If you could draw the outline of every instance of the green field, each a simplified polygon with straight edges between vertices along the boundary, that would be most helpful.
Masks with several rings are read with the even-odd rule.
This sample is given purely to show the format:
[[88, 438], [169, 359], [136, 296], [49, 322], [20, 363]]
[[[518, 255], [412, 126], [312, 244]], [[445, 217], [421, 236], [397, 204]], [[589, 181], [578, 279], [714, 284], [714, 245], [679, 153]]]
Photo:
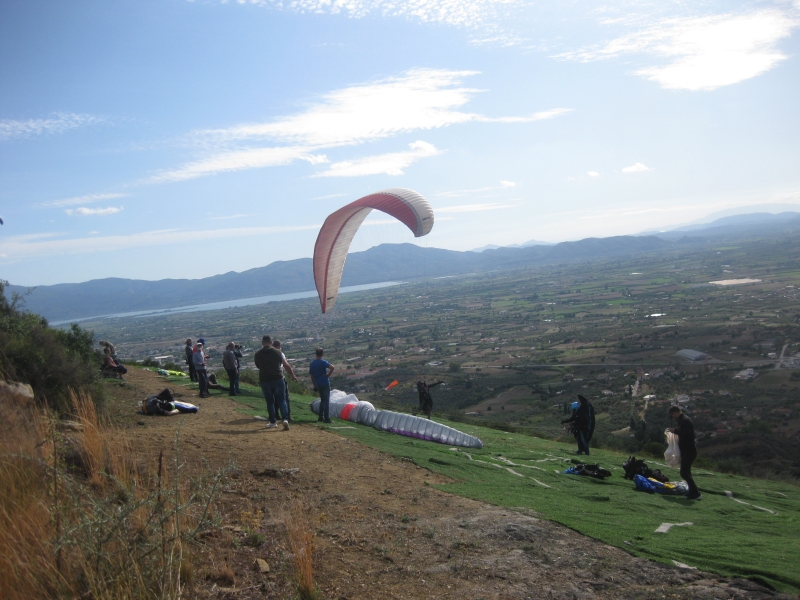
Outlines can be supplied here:
[[[394, 456], [409, 458], [420, 466], [453, 479], [453, 483], [434, 486], [443, 491], [500, 506], [531, 511], [542, 518], [555, 521], [601, 541], [624, 549], [632, 554], [671, 564], [675, 561], [722, 575], [753, 579], [787, 592], [800, 593], [800, 544], [800, 488], [789, 483], [694, 470], [703, 498], [695, 503], [680, 497], [653, 495], [635, 491], [632, 481], [624, 480], [621, 465], [627, 456], [610, 451], [594, 450], [591, 459], [614, 473], [605, 482], [561, 473], [572, 463], [574, 446], [520, 434], [513, 434], [467, 424], [443, 422], [480, 438], [484, 444], [483, 450], [458, 449], [388, 433], [336, 419], [333, 425], [323, 426], [332, 433], [353, 439]], [[257, 387], [243, 386], [246, 395], [239, 398], [246, 414], [266, 415], [266, 407]], [[308, 407], [313, 398], [292, 396], [293, 419], [296, 423], [317, 426], [316, 417]], [[687, 523], [691, 526], [672, 527], [667, 533], [654, 533], [662, 523]], [[679, 480], [678, 472], [650, 460], [651, 467], [659, 467], [674, 480]], [[726, 495], [729, 490], [736, 499], [749, 504], [738, 503]]]

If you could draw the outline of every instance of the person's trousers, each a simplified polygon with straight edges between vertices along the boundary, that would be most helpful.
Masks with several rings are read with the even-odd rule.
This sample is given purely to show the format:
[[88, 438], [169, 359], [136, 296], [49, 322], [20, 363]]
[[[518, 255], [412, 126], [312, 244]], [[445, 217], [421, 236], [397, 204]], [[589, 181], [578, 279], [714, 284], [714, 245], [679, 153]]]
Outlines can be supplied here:
[[267, 382], [259, 382], [267, 404], [268, 413], [270, 422], [274, 424], [276, 421], [276, 408], [280, 410], [280, 414], [284, 416], [285, 421], [288, 414], [285, 398], [285, 384], [283, 379], [280, 379]]
[[288, 382], [284, 377], [285, 393], [285, 398], [287, 409], [287, 414], [285, 419], [291, 421], [291, 413], [290, 396]]
[[190, 380], [191, 381], [193, 382], [198, 381], [198, 377], [196, 368], [192, 362], [190, 361], [188, 364], [189, 368], [189, 372]]
[[326, 386], [317, 386], [320, 397], [319, 417], [325, 420], [330, 420], [329, 408], [331, 391], [330, 384]]
[[234, 369], [229, 369], [225, 368], [229, 381], [229, 396], [235, 396], [238, 391], [238, 383], [239, 375], [238, 371]]
[[585, 430], [575, 430], [574, 434], [578, 447], [578, 451], [589, 455], [589, 448], [588, 435]]
[[201, 398], [209, 395], [209, 385], [208, 374], [205, 369], [197, 369], [196, 371], [198, 379], [200, 394]]
[[689, 496], [695, 496], [699, 494], [699, 491], [692, 476], [691, 467], [697, 456], [696, 450], [692, 452], [685, 453], [681, 450], [681, 455], [680, 476], [688, 485], [689, 490], [688, 493]]

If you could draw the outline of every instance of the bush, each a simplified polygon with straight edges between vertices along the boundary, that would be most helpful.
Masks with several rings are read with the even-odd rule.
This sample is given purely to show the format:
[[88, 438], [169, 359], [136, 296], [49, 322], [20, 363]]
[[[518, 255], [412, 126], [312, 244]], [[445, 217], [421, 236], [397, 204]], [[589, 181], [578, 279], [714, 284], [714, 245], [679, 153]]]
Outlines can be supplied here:
[[73, 323], [68, 331], [50, 328], [45, 318], [35, 314], [18, 310], [23, 298], [16, 295], [9, 301], [5, 294], [5, 282], [0, 280], [0, 376], [30, 384], [38, 397], [47, 401], [50, 406], [61, 412], [69, 410], [69, 390], [82, 389], [91, 394], [96, 402], [102, 399], [102, 387], [98, 384], [101, 359], [100, 353], [93, 349], [94, 334]]
[[462, 369], [462, 365], [459, 363], [453, 362], [449, 364], [449, 371], [455, 373], [460, 372]]

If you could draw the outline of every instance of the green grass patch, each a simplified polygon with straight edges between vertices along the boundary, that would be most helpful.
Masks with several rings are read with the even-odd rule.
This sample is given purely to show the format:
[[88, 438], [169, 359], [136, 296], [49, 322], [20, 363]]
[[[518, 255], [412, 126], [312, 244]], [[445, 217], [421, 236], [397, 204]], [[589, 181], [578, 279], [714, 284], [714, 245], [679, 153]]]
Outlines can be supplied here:
[[[612, 477], [604, 481], [561, 473], [575, 460], [573, 445], [461, 423], [438, 420], [483, 440], [483, 450], [468, 450], [401, 436], [338, 420], [324, 428], [394, 456], [412, 459], [417, 465], [452, 479], [452, 483], [433, 486], [449, 493], [513, 509], [524, 509], [639, 556], [670, 564], [673, 560], [722, 575], [753, 579], [787, 592], [800, 593], [800, 543], [800, 487], [788, 483], [721, 474], [695, 468], [695, 476], [704, 498], [696, 503], [680, 497], [653, 495], [635, 491], [633, 483], [624, 479], [621, 464], [628, 457], [617, 452], [593, 449], [591, 460], [612, 471]], [[266, 407], [258, 387], [242, 385], [245, 395], [237, 398], [246, 414], [266, 416]], [[308, 408], [313, 397], [292, 395], [292, 415], [295, 423], [317, 426], [317, 417]], [[673, 527], [666, 533], [654, 533], [662, 523], [688, 523], [692, 526]], [[678, 472], [650, 460], [651, 466], [660, 468], [674, 480], [680, 480]], [[726, 496], [728, 490], [746, 505]]]

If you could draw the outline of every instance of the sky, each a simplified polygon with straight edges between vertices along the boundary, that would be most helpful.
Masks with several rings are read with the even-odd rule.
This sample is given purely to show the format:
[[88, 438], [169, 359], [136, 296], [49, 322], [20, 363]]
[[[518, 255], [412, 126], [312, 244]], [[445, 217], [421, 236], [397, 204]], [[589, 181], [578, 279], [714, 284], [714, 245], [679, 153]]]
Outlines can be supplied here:
[[552, 242], [630, 234], [684, 224], [715, 214], [800, 206], [800, 0], [741, 2], [640, 0], [537, 2], [526, 0], [73, 0], [4, 0], [0, 5], [0, 224], [0, 279], [31, 286], [114, 277], [141, 279], [198, 278], [312, 255], [317, 232], [328, 213], [369, 193], [392, 187], [414, 188], [432, 204], [437, 222], [429, 236], [418, 238], [382, 213], [373, 213], [356, 236], [351, 251], [390, 241], [457, 250], [538, 240]]

